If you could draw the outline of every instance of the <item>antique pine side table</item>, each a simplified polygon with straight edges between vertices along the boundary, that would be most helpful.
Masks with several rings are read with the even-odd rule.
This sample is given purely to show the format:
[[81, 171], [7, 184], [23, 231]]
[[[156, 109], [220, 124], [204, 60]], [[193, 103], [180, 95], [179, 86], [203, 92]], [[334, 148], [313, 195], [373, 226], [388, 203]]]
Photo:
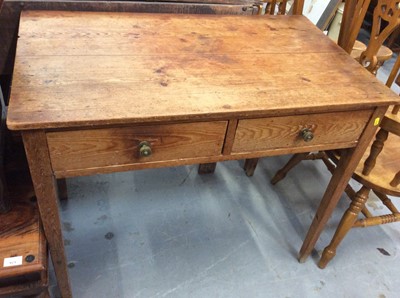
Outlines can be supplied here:
[[378, 125], [388, 106], [398, 101], [398, 97], [373, 77], [303, 16], [228, 16], [39, 11], [24, 11], [21, 18], [11, 98], [7, 123], [9, 128], [22, 133], [43, 224], [62, 297], [71, 296], [60, 222], [56, 179], [83, 175], [202, 163], [331, 149], [343, 149], [343, 157], [328, 186], [300, 252], [300, 260], [304, 261], [311, 251]]

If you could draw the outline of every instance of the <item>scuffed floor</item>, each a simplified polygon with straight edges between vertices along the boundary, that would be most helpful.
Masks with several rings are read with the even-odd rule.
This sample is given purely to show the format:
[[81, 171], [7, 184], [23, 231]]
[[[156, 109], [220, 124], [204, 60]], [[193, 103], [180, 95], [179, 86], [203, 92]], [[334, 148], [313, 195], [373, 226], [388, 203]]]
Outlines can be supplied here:
[[[201, 176], [197, 174], [197, 166], [193, 166], [159, 169], [68, 179], [69, 201], [61, 203], [65, 242], [74, 297], [270, 297], [399, 297], [400, 289], [399, 276], [400, 224], [395, 224], [364, 229], [353, 229], [339, 248], [337, 255], [325, 270], [320, 270], [316, 265], [320, 252], [329, 242], [342, 213], [348, 205], [348, 199], [344, 196], [318, 242], [313, 254], [304, 265], [297, 262], [296, 257], [329, 179], [330, 175], [321, 162], [311, 161], [301, 163], [282, 181], [273, 187], [269, 182], [270, 178], [288, 160], [288, 156], [261, 159], [253, 177], [247, 177], [242, 168], [243, 162], [235, 161], [218, 163], [215, 174]], [[368, 204], [371, 210], [382, 210], [373, 197]], [[51, 290], [57, 296], [53, 278]]]

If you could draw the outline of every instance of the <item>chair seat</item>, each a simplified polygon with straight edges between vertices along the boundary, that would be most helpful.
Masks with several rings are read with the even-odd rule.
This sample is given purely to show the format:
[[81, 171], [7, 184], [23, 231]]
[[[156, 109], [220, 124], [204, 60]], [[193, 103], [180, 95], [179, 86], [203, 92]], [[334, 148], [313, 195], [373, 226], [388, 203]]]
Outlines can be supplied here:
[[393, 114], [389, 111], [385, 116], [382, 121], [381, 126], [383, 128], [391, 133], [395, 134], [399, 136], [400, 136], [400, 113], [396, 114]]
[[[392, 57], [393, 53], [392, 50], [387, 47], [382, 45], [379, 49], [377, 55], [378, 62], [381, 64], [388, 60]], [[352, 50], [351, 53], [351, 57], [358, 61], [360, 57], [362, 52], [364, 52], [367, 48], [367, 47], [363, 42], [356, 40]]]
[[393, 196], [400, 196], [400, 186], [394, 187], [389, 184], [393, 178], [395, 174], [399, 171], [400, 157], [400, 148], [397, 135], [389, 134], [382, 151], [379, 155], [377, 159], [376, 164], [368, 176], [363, 175], [362, 172], [364, 166], [364, 162], [369, 155], [370, 154], [369, 150], [366, 151], [353, 176], [354, 179], [372, 189], [382, 192], [386, 193]]
[[353, 48], [351, 52], [351, 57], [356, 60], [357, 60], [358, 62], [362, 52], [364, 52], [367, 48], [367, 46], [363, 43], [360, 41], [356, 40], [354, 44]]
[[391, 49], [387, 47], [382, 45], [379, 49], [377, 55], [377, 57], [378, 61], [383, 62], [389, 60], [393, 55], [393, 53]]

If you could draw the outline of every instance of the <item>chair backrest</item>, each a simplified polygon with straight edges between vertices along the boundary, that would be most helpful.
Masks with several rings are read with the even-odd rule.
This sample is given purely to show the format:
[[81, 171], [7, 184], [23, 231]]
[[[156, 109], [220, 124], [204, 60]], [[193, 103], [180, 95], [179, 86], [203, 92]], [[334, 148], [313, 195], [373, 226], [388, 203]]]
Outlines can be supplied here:
[[[391, 133], [395, 139], [395, 143], [391, 142], [393, 148], [386, 150], [389, 157], [383, 158], [394, 166], [395, 173], [392, 179], [389, 183], [391, 187], [398, 187], [400, 184], [400, 167], [396, 166], [395, 158], [398, 159], [400, 146], [400, 119], [398, 114], [400, 105], [395, 105], [390, 113], [386, 113], [380, 124], [380, 128], [373, 143], [368, 157], [364, 163], [362, 174], [368, 176], [376, 165], [378, 157], [381, 153], [386, 142], [390, 136]], [[400, 65], [400, 54], [398, 56], [385, 85], [390, 88], [394, 82], [400, 83], [400, 75], [398, 74]], [[393, 169], [389, 172], [393, 173]], [[387, 168], [385, 168], [386, 172]]]
[[[376, 67], [378, 61], [376, 56], [379, 49], [383, 44], [383, 43], [389, 36], [399, 25], [399, 0], [378, 0], [373, 13], [373, 21], [371, 33], [371, 38], [366, 51], [361, 57], [360, 62], [369, 70], [373, 72]], [[338, 43], [344, 50], [350, 54], [365, 17], [370, 1], [371, 0], [365, 0], [351, 1], [346, 1], [341, 28], [339, 36]], [[382, 21], [385, 21], [386, 26], [385, 27]]]
[[[288, 0], [262, 0], [259, 5], [259, 9], [258, 14], [273, 15], [285, 15], [287, 10], [287, 8]], [[294, 0], [293, 5], [292, 14], [297, 15], [301, 15], [303, 10], [304, 4], [304, 0]], [[265, 7], [265, 9], [262, 8]]]
[[361, 27], [362, 23], [364, 19], [369, 5], [371, 0], [346, 0], [345, 4], [338, 40], [338, 45], [342, 47], [346, 52], [350, 54], [353, 48], [356, 39]]
[[[398, 56], [394, 65], [390, 73], [387, 81], [386, 84], [389, 88], [392, 86], [393, 82], [400, 86], [400, 74], [398, 74], [400, 66], [400, 54], [398, 54]], [[392, 110], [392, 114], [396, 115], [397, 114], [398, 114], [400, 107], [400, 103], [399, 105], [395, 105]], [[395, 79], [396, 77], [396, 81]]]
[[[400, 24], [400, 0], [378, 0], [377, 6], [375, 8], [373, 14], [373, 21], [370, 40], [366, 51], [362, 53], [360, 59], [360, 63], [370, 71], [373, 72], [376, 67], [378, 62], [377, 55], [378, 51], [385, 41], [389, 36]], [[382, 21], [385, 21], [386, 25], [384, 25]]]

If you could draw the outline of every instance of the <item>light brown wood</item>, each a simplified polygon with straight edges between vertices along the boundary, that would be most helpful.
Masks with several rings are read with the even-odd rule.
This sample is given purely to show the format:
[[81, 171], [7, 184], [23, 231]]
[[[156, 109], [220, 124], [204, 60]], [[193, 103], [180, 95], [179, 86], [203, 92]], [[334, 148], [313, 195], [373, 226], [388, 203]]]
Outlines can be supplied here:
[[[221, 154], [226, 130], [227, 122], [222, 121], [218, 122], [206, 122], [152, 126], [146, 126], [111, 128], [104, 129], [52, 132], [46, 133], [52, 165], [54, 171], [64, 171], [100, 167], [112, 166], [136, 163], [142, 163], [189, 158], [213, 156]], [[152, 152], [150, 156], [140, 156], [139, 144], [145, 140], [150, 144]]]
[[398, 172], [397, 172], [392, 180], [391, 182], [390, 180], [390, 185], [394, 187], [395, 187], [399, 186], [400, 182], [400, 171]]
[[235, 138], [236, 131], [238, 123], [238, 120], [236, 119], [232, 119], [234, 120], [229, 120], [227, 129], [226, 136], [223, 149], [223, 153], [224, 155], [228, 155], [232, 152], [232, 148]]
[[221, 155], [205, 157], [189, 158], [176, 159], [172, 160], [141, 163], [136, 163], [103, 167], [94, 167], [83, 169], [60, 171], [54, 171], [56, 178], [66, 178], [71, 177], [118, 172], [127, 171], [166, 167], [187, 165], [217, 162], [250, 158], [257, 158], [269, 156], [292, 154], [308, 151], [326, 150], [335, 149], [350, 148], [357, 145], [353, 142], [349, 143], [335, 143], [320, 145], [316, 144], [304, 147], [284, 148], [277, 148], [268, 150], [249, 152], [238, 153], [226, 155]]
[[[377, 139], [374, 143], [371, 150], [371, 155], [365, 154], [367, 159], [363, 175], [361, 172], [363, 167], [360, 163], [352, 177], [364, 185], [361, 192], [373, 189], [378, 193], [397, 195], [399, 190], [388, 183], [392, 181], [394, 175], [391, 167], [385, 168], [387, 164], [397, 160], [394, 158], [388, 158], [388, 162], [383, 162], [383, 167], [376, 166], [376, 175], [368, 175], [371, 170], [375, 167], [376, 159], [380, 152], [387, 137], [388, 132], [384, 130], [384, 126], [391, 130], [398, 131], [399, 125], [397, 115], [387, 114], [391, 116], [378, 117], [374, 116], [374, 126], [381, 124], [382, 128], [378, 134]], [[360, 59], [360, 63], [372, 73], [376, 73], [377, 68], [386, 60], [391, 56], [391, 52], [384, 52], [385, 48], [381, 48], [383, 42], [386, 38], [400, 23], [398, 16], [399, 12], [398, 2], [392, 1], [379, 1], [374, 11], [374, 20], [370, 43], [365, 51], [361, 53]], [[347, 36], [338, 41], [348, 53], [353, 46], [354, 41], [363, 19], [369, 2], [369, 0], [363, 1], [350, 1], [346, 2], [347, 10], [344, 17], [344, 24], [349, 26], [349, 30], [341, 30], [341, 33], [347, 31]], [[319, 267], [324, 268], [334, 255], [337, 247], [344, 236], [356, 221], [357, 214], [361, 211], [368, 217], [373, 215], [363, 206], [361, 206], [354, 218], [349, 221], [347, 214], [343, 218], [344, 224], [339, 227], [331, 243], [324, 252], [323, 256]], [[315, 226], [320, 220], [319, 212], [328, 213], [327, 208], [328, 203], [323, 199], [301, 249], [299, 259], [302, 263], [311, 251], [309, 247], [314, 245], [316, 240], [312, 233], [319, 233]], [[273, 179], [275, 183], [284, 177], [289, 170], [302, 159], [306, 159], [313, 154], [296, 154], [283, 169], [281, 169]], [[394, 221], [397, 217], [393, 215], [389, 215], [375, 219], [370, 218], [362, 223], [356, 222], [355, 226], [369, 225]], [[353, 205], [360, 203], [359, 196], [355, 195], [353, 190], [347, 185], [346, 192], [353, 200]], [[395, 64], [396, 69], [390, 77], [390, 85], [397, 73], [399, 65]], [[398, 148], [390, 147], [387, 153], [396, 155]], [[335, 165], [330, 163], [322, 157], [322, 158], [332, 172]], [[381, 30], [381, 20], [387, 21], [389, 24]], [[339, 166], [343, 161], [344, 157], [347, 163], [348, 155], [340, 157]], [[385, 196], [382, 201], [390, 207], [391, 205]], [[359, 144], [356, 150], [361, 146], [365, 146], [365, 140], [362, 145]], [[357, 157], [361, 154], [358, 150]], [[392, 210], [393, 214], [398, 213]], [[353, 14], [351, 17], [349, 11]], [[338, 171], [339, 165], [337, 169], [334, 173]], [[391, 175], [390, 179], [387, 175]], [[311, 245], [307, 244], [309, 241]]]
[[[366, 73], [321, 32], [303, 16], [204, 16], [180, 15], [120, 14], [25, 11], [22, 17], [8, 121], [9, 128], [14, 129], [52, 128], [78, 126], [174, 120], [200, 119], [207, 113], [215, 119], [231, 115], [244, 116], [271, 115], [295, 109], [299, 112], [333, 110], [356, 107], [361, 99], [368, 108], [392, 98], [390, 93]], [[112, 18], [113, 28], [103, 35], [104, 18]], [[332, 80], [342, 87], [333, 91]], [[171, 109], [173, 105], [180, 109]]]
[[330, 181], [326, 191], [317, 210], [312, 223], [307, 233], [299, 254], [299, 261], [304, 262], [310, 254], [324, 226], [330, 217], [349, 180], [357, 166], [377, 128], [375, 124], [375, 120], [382, 117], [386, 111], [386, 108], [377, 108], [362, 134], [359, 140], [357, 147], [350, 149], [344, 150], [336, 169]]
[[[389, 36], [400, 24], [400, 8], [397, 1], [393, 0], [388, 0], [384, 1], [378, 1], [373, 13], [373, 20], [371, 32], [372, 37], [369, 42], [367, 49], [360, 57], [360, 63], [366, 67], [369, 71], [374, 72], [376, 71], [376, 67], [380, 65], [379, 64], [378, 53], [383, 43]], [[387, 24], [383, 30], [381, 24], [384, 20]]]
[[369, 189], [363, 186], [360, 191], [359, 191], [342, 218], [340, 223], [331, 242], [324, 250], [321, 258], [318, 265], [321, 269], [325, 268], [327, 264], [336, 254], [336, 248], [344, 238], [353, 225], [356, 221], [359, 213], [364, 206], [368, 198]]
[[296, 0], [295, 2], [294, 0], [293, 6], [294, 4], [293, 13], [295, 15], [302, 15], [304, 6], [304, 0]]
[[[399, 165], [400, 163], [400, 152], [399, 139], [400, 137], [390, 133], [385, 142], [381, 144], [383, 147], [379, 153], [375, 157], [374, 164], [369, 172], [364, 172], [364, 163], [370, 156], [370, 150], [367, 150], [364, 155], [354, 174], [355, 179], [364, 185], [375, 191], [398, 197], [400, 197], [400, 187], [390, 185], [390, 183], [400, 169]], [[380, 133], [384, 131], [380, 129]], [[382, 140], [378, 140], [380, 143]]]
[[[391, 87], [397, 76], [398, 79], [398, 73], [400, 66], [400, 55], [398, 55], [398, 56], [386, 82], [386, 86]], [[396, 82], [398, 85], [400, 84]]]
[[[339, 143], [344, 142], [352, 142], [356, 143], [372, 113], [369, 109], [365, 111], [304, 115], [285, 117], [275, 117], [259, 119], [240, 120], [236, 132], [235, 141], [233, 145], [232, 153], [241, 152], [257, 151], [278, 148], [309, 146], [314, 143], [319, 144]], [[308, 129], [313, 132], [314, 138], [310, 141], [304, 141], [300, 134], [303, 129]]]
[[365, 44], [357, 40], [356, 40], [350, 54], [352, 58], [357, 60], [358, 62], [361, 55], [361, 53], [365, 51], [367, 47]]
[[286, 175], [290, 170], [301, 162], [301, 161], [306, 160], [310, 153], [307, 152], [303, 153], [294, 154], [287, 163], [286, 163], [284, 167], [277, 171], [273, 178], [272, 177], [271, 182], [273, 185], [277, 183], [286, 177]]
[[370, 2], [370, 0], [349, 0], [345, 2], [345, 6], [343, 14], [343, 19], [341, 29], [339, 35], [338, 43], [346, 52], [350, 54], [353, 47], [356, 39], [359, 32]]
[[72, 297], [69, 279], [67, 269], [67, 264], [66, 260], [59, 212], [58, 209], [58, 193], [56, 180], [52, 172], [49, 152], [47, 148], [47, 142], [45, 133], [41, 131], [25, 131], [22, 135], [31, 174], [34, 186], [43, 226], [47, 240], [49, 244], [49, 248], [61, 295], [66, 298]]
[[399, 114], [387, 113], [383, 119], [380, 125], [382, 128], [391, 133], [398, 135], [400, 135], [400, 116]]
[[[352, 202], [349, 208], [344, 214], [331, 242], [325, 249], [319, 263], [320, 268], [325, 268], [329, 261], [335, 256], [337, 247], [352, 227], [367, 227], [371, 226], [391, 223], [400, 221], [400, 214], [395, 206], [387, 196], [390, 195], [400, 197], [400, 189], [398, 185], [391, 183], [395, 180], [399, 173], [400, 156], [399, 135], [392, 134], [387, 131], [382, 127], [377, 134], [370, 151], [366, 151], [361, 161], [358, 165], [352, 177], [359, 182], [362, 186], [359, 192], [355, 195], [349, 194]], [[378, 197], [391, 213], [382, 215], [375, 216], [369, 212], [362, 212], [367, 218], [357, 220], [357, 217], [361, 210], [365, 209], [365, 202], [368, 198], [369, 190], [373, 190]], [[387, 115], [395, 116], [388, 112]]]
[[376, 138], [371, 147], [371, 150], [369, 155], [367, 159], [365, 160], [364, 165], [362, 172], [364, 175], [368, 175], [375, 166], [377, 157], [381, 152], [383, 148], [384, 143], [387, 139], [388, 137], [388, 133], [385, 129], [380, 129], [376, 135]]
[[[323, 269], [334, 256], [338, 246], [349, 230], [353, 227], [367, 227], [371, 226], [391, 223], [400, 221], [400, 214], [398, 210], [388, 197], [390, 195], [400, 197], [400, 190], [398, 183], [400, 180], [400, 143], [400, 122], [396, 120], [397, 115], [393, 114], [388, 111], [384, 117], [380, 124], [380, 129], [371, 147], [370, 151], [365, 152], [361, 161], [353, 174], [353, 178], [359, 182], [362, 186], [360, 190], [353, 198], [351, 193], [352, 202], [349, 208], [344, 214], [340, 223], [331, 242], [325, 249], [320, 261], [319, 266]], [[363, 209], [369, 193], [372, 190], [376, 194], [383, 204], [391, 212], [383, 215], [375, 215], [363, 212], [366, 218], [357, 220], [358, 213]], [[392, 83], [387, 84], [389, 87]]]
[[338, 39], [338, 45], [344, 49], [350, 54], [352, 49], [354, 45], [355, 40], [356, 36], [354, 39], [351, 43], [353, 43], [353, 46], [350, 48], [346, 48], [349, 41], [348, 40], [350, 36], [351, 29], [351, 23], [355, 12], [357, 1], [358, 0], [346, 0], [345, 3], [339, 34]]
[[[22, 132], [45, 232], [47, 236], [56, 274], [63, 297], [70, 297], [71, 293], [68, 277], [59, 216], [56, 178], [138, 169], [198, 163], [212, 163], [216, 161], [355, 147], [347, 150], [326, 191], [309, 236], [305, 242], [305, 256], [310, 252], [338, 200], [375, 129], [367, 118], [375, 110], [373, 117], [381, 117], [389, 105], [400, 100], [388, 90], [302, 16], [273, 16], [251, 17], [148, 14], [26, 11], [22, 14], [13, 88], [9, 110], [8, 127]], [[246, 147], [239, 137], [237, 124], [257, 121], [309, 119], [321, 119], [318, 114], [325, 116], [325, 121], [337, 127], [341, 134], [335, 134], [333, 139], [324, 138], [299, 146], [274, 140], [276, 147]], [[157, 136], [141, 147], [148, 156], [144, 163], [137, 156], [137, 141]], [[330, 128], [318, 120], [318, 127], [324, 132], [331, 132]], [[235, 141], [243, 147], [231, 154]], [[333, 121], [337, 113], [347, 118]], [[149, 155], [149, 146], [154, 145], [154, 155]], [[342, 86], [339, 90], [332, 85], [332, 81]]]

